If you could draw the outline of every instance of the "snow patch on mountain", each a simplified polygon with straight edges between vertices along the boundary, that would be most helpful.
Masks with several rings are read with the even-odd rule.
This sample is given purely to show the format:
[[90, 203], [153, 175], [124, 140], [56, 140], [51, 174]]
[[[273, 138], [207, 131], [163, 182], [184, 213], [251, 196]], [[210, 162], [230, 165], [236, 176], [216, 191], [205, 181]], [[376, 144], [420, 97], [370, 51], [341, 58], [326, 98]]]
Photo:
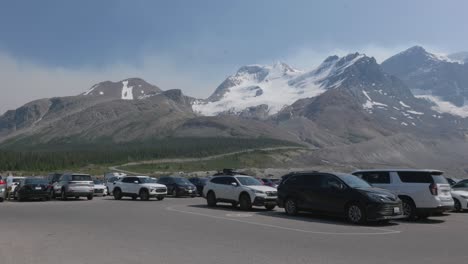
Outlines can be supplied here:
[[123, 86], [122, 89], [122, 95], [121, 99], [126, 100], [133, 100], [133, 86], [128, 87], [128, 80], [124, 81], [122, 81]]
[[422, 98], [434, 103], [434, 105], [431, 110], [433, 110], [440, 113], [446, 113], [466, 118], [468, 117], [468, 104], [465, 103], [463, 106], [459, 107], [447, 101], [445, 101], [439, 97], [432, 95], [414, 95], [418, 98]]
[[370, 110], [374, 108], [375, 107], [384, 107], [384, 108], [388, 107], [388, 105], [381, 103], [373, 101], [366, 91], [362, 90], [363, 93], [367, 99], [366, 103], [363, 104], [363, 108], [367, 110]]

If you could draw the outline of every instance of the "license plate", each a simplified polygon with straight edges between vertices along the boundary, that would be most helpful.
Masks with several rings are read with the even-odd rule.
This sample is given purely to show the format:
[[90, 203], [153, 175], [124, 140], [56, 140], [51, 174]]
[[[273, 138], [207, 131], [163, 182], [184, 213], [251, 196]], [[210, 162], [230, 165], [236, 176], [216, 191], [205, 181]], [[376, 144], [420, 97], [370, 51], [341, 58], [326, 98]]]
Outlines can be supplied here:
[[42, 188], [40, 187], [35, 187], [35, 190], [42, 190]]
[[190, 193], [192, 193], [192, 190], [187, 191]]
[[395, 215], [396, 214], [400, 213], [400, 208], [398, 207], [394, 207], [393, 212], [394, 210]]

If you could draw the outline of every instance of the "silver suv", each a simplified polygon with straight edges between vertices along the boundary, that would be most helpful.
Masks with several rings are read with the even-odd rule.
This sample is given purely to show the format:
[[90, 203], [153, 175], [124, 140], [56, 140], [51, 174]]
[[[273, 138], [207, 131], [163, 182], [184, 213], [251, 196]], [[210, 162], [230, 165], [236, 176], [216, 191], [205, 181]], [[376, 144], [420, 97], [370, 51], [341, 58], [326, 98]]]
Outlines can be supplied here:
[[87, 197], [88, 200], [92, 200], [94, 195], [94, 184], [92, 179], [90, 175], [84, 174], [78, 174], [72, 173], [74, 174], [65, 174], [60, 177], [60, 180], [53, 185], [53, 197], [55, 198], [59, 197], [63, 200], [65, 200], [69, 197], [73, 197], [78, 200], [81, 197]]

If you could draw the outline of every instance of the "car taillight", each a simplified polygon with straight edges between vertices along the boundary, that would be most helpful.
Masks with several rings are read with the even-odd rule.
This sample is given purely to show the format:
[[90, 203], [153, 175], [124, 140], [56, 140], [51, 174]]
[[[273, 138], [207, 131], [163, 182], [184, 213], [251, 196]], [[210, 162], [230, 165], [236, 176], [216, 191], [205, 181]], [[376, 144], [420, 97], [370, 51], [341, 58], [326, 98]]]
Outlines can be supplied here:
[[432, 195], [438, 195], [438, 188], [436, 184], [432, 183], [429, 187], [430, 191]]
[[0, 179], [0, 185], [2, 185], [6, 184], [6, 181]]

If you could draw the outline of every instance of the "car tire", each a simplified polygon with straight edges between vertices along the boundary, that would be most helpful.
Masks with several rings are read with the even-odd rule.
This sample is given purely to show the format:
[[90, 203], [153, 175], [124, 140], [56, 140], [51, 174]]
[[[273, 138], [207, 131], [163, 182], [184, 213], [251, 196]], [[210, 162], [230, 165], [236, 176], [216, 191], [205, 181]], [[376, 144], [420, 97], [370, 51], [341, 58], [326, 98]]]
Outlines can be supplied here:
[[458, 199], [454, 199], [454, 212], [460, 212], [462, 211], [462, 207], [460, 201]]
[[276, 205], [265, 205], [266, 210], [271, 211], [275, 209]]
[[240, 209], [246, 211], [251, 210], [252, 208], [252, 203], [249, 195], [245, 193], [243, 194], [241, 194], [241, 196], [239, 198]]
[[60, 194], [61, 200], [67, 200], [67, 196], [66, 195], [65, 190], [62, 189]]
[[285, 201], [284, 206], [284, 208], [287, 215], [289, 215], [294, 216], [299, 214], [299, 210], [296, 201], [293, 199], [289, 198]]
[[402, 198], [403, 215], [407, 217], [408, 220], [415, 220], [417, 217], [416, 207], [414, 203], [411, 199], [407, 198]]
[[210, 191], [211, 192], [208, 192], [207, 196], [206, 200], [207, 198], [207, 205], [210, 207], [215, 207], [217, 203], [216, 201], [216, 197], [214, 192]]
[[4, 198], [0, 198], [0, 203], [4, 202]]
[[93, 200], [94, 196], [95, 195], [91, 194], [87, 196], [87, 200]]
[[141, 189], [139, 195], [141, 200], [144, 201], [148, 201], [150, 200], [150, 196], [148, 190], [144, 189]]
[[131, 196], [132, 200], [137, 200], [138, 196], [137, 195], [133, 195]]
[[115, 200], [121, 200], [122, 198], [122, 193], [120, 189], [118, 188], [113, 190], [113, 195]]
[[346, 213], [348, 221], [354, 224], [364, 224], [367, 222], [367, 218], [365, 210], [360, 204], [356, 203], [351, 203], [347, 208]]
[[157, 198], [158, 201], [162, 201], [165, 197], [160, 196], [158, 197]]

